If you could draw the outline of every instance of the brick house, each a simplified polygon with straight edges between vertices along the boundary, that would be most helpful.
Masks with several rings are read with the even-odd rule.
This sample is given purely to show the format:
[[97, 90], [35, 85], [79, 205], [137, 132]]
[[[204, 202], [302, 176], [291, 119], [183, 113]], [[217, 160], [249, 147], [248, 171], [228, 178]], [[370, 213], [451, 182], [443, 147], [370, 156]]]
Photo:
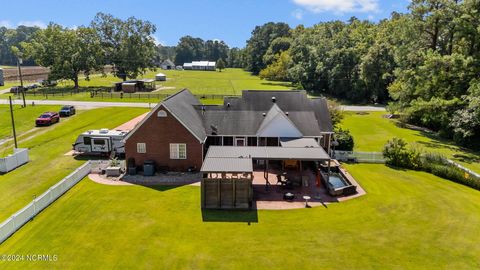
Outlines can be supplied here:
[[189, 169], [199, 170], [210, 146], [276, 146], [280, 147], [294, 144], [296, 139], [305, 138], [315, 142], [329, 154], [333, 130], [326, 99], [322, 98], [309, 99], [304, 91], [277, 91], [245, 90], [240, 97], [226, 97], [223, 105], [203, 105], [187, 88], [161, 102], [129, 133], [125, 139], [126, 160], [135, 159], [135, 164], [140, 165], [146, 160], [154, 160], [157, 167], [166, 167], [173, 171], [185, 171]]

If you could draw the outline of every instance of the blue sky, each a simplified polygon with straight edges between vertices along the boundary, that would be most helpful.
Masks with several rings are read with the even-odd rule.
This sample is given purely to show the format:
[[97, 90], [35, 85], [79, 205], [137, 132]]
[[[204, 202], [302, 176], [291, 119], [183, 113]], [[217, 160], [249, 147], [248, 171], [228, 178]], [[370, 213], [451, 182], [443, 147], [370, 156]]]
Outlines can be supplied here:
[[23, 0], [21, 1], [5, 1], [2, 5], [0, 19], [0, 26], [15, 27], [20, 24], [29, 25], [36, 25], [43, 27], [52, 21], [68, 27], [73, 27], [88, 24], [97, 12], [105, 12], [121, 18], [126, 18], [132, 16], [150, 21], [157, 25], [157, 32], [154, 37], [161, 43], [168, 45], [175, 45], [180, 37], [187, 35], [209, 39], [221, 39], [231, 46], [243, 47], [254, 27], [270, 21], [287, 23], [293, 27], [300, 24], [310, 26], [319, 22], [333, 20], [348, 20], [351, 16], [374, 21], [388, 17], [392, 11], [405, 12], [409, 2], [408, 0], [260, 0], [174, 0], [167, 1], [143, 0], [85, 0], [79, 1], [61, 0]]

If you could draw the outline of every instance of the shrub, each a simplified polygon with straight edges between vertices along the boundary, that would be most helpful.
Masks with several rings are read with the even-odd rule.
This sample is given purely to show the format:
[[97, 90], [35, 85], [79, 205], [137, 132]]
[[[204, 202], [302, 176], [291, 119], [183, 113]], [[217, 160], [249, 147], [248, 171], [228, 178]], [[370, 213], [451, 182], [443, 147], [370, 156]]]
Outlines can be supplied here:
[[386, 160], [386, 164], [399, 167], [413, 169], [417, 169], [421, 165], [420, 156], [420, 152], [413, 148], [407, 148], [407, 143], [402, 139], [398, 138], [394, 138], [388, 141], [384, 148], [383, 152], [383, 156], [384, 156]]
[[348, 129], [345, 129], [339, 128], [335, 130], [335, 140], [337, 141], [338, 145], [336, 146], [336, 150], [347, 151], [353, 151], [354, 145], [354, 140]]
[[469, 174], [453, 164], [449, 162], [447, 158], [440, 154], [434, 153], [426, 153], [421, 155], [419, 151], [413, 148], [407, 148], [407, 143], [401, 139], [395, 138], [387, 143], [383, 153], [387, 164], [399, 167], [424, 171], [435, 175], [442, 178], [480, 190], [480, 178]]

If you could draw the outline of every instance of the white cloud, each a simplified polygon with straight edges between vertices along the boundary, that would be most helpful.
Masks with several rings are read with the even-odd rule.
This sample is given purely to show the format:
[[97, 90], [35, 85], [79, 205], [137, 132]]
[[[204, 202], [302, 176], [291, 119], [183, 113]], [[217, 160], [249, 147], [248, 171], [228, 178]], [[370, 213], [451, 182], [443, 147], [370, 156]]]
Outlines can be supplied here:
[[298, 20], [302, 20], [304, 15], [304, 11], [301, 9], [298, 9], [294, 10], [291, 14], [292, 16]]
[[0, 27], [13, 28], [13, 26], [11, 22], [7, 20], [0, 20]]
[[378, 0], [293, 0], [293, 2], [315, 13], [318, 13], [330, 11], [337, 13], [354, 12], [375, 12], [379, 11]]
[[42, 21], [41, 21], [35, 20], [37, 21], [19, 21], [17, 24], [17, 26], [21, 26], [20, 25], [32, 27], [34, 26], [42, 28], [46, 28], [47, 26], [47, 24]]

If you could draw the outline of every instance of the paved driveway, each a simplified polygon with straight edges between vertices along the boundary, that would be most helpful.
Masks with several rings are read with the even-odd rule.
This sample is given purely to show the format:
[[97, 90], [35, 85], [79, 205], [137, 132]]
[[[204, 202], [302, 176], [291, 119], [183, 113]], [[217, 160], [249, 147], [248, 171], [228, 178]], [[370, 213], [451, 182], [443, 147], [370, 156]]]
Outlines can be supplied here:
[[[33, 102], [37, 105], [66, 105], [64, 104], [72, 105], [86, 109], [90, 108], [111, 107], [133, 107], [150, 108], [154, 107], [157, 103], [148, 103], [126, 102], [110, 102], [88, 101], [79, 101], [57, 100], [27, 100], [28, 105]], [[385, 111], [385, 106], [346, 106], [341, 106], [341, 108], [346, 111]], [[8, 104], [8, 100], [4, 99], [0, 99], [0, 104]], [[23, 104], [21, 100], [14, 100], [14, 104]]]

